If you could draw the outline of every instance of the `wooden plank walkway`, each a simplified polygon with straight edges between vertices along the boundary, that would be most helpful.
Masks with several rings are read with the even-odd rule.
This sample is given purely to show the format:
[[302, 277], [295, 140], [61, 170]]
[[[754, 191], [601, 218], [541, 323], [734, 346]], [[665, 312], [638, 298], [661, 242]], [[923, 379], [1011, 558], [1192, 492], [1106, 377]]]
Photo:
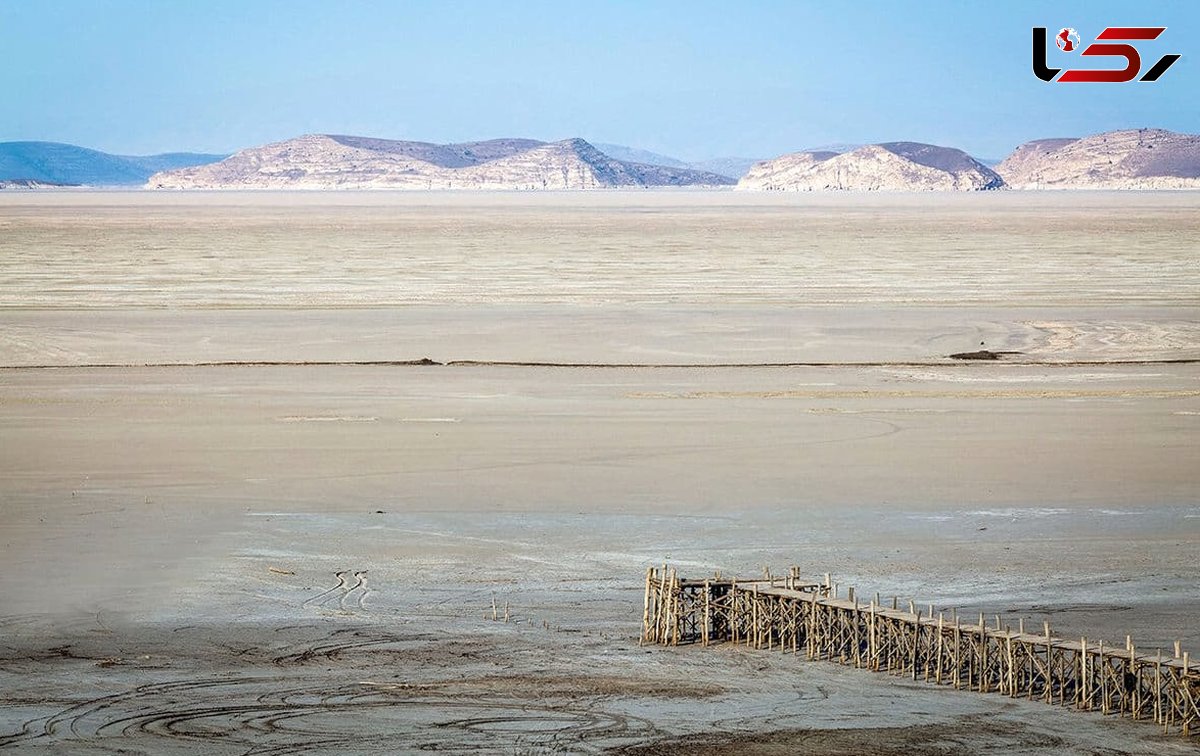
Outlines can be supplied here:
[[803, 582], [796, 567], [785, 576], [766, 576], [762, 579], [683, 579], [665, 565], [646, 572], [642, 642], [666, 645], [728, 643], [805, 654], [808, 659], [821, 659], [966, 690], [1004, 695], [1149, 721], [1186, 736], [1200, 736], [1200, 668], [1176, 642], [1173, 655], [1140, 653], [1128, 636], [1123, 647], [1087, 639], [1054, 638], [1046, 622], [1039, 633], [1027, 632], [1022, 619], [1016, 631], [1002, 625], [998, 614], [990, 626], [981, 613], [975, 621], [965, 622], [956, 612], [934, 616], [932, 606], [924, 614], [912, 601], [907, 608], [882, 606], [878, 597], [863, 603], [850, 587], [843, 597], [828, 575], [819, 583]]

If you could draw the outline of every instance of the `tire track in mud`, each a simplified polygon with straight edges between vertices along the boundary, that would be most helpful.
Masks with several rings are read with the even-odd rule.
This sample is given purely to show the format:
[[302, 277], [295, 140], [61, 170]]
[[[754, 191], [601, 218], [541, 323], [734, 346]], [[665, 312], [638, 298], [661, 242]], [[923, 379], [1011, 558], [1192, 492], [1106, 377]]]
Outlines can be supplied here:
[[[338, 661], [348, 652], [358, 651], [396, 644], [398, 641], [391, 639], [378, 639], [358, 642], [331, 643], [314, 646], [301, 652], [277, 656], [271, 660], [274, 665], [281, 667], [306, 664], [315, 660]], [[405, 651], [397, 648], [397, 652]]]
[[[593, 702], [565, 705], [534, 705], [518, 701], [461, 700], [455, 697], [433, 696], [389, 700], [357, 696], [333, 708], [340, 714], [343, 705], [356, 711], [384, 707], [430, 708], [438, 713], [468, 711], [477, 715], [428, 724], [428, 737], [436, 742], [445, 740], [445, 731], [457, 729], [459, 737], [468, 736], [463, 748], [495, 747], [497, 735], [511, 735], [523, 745], [560, 746], [606, 740], [612, 742], [638, 740], [662, 736], [662, 732], [653, 722], [645, 718], [598, 710]], [[272, 746], [256, 747], [246, 753], [275, 756], [354, 746], [361, 748], [365, 741], [388, 753], [394, 752], [402, 740], [397, 733], [346, 733], [339, 737], [329, 733], [281, 726], [281, 722], [308, 715], [304, 713], [289, 713], [274, 717], [266, 722], [274, 731], [308, 735], [310, 740]], [[405, 727], [405, 735], [413, 735], [411, 727]]]
[[320, 607], [334, 598], [337, 593], [339, 600], [349, 591], [349, 582], [347, 578], [348, 570], [334, 572], [334, 574], [338, 581], [337, 585], [324, 591], [318, 595], [305, 600], [301, 605], [306, 607], [311, 605]]
[[[114, 749], [145, 742], [132, 739], [143, 736], [246, 748], [245, 753], [275, 756], [366, 745], [387, 754], [405, 746], [408, 739], [427, 737], [432, 742], [446, 739], [445, 731], [455, 731], [464, 748], [483, 748], [499, 735], [515, 736], [532, 745], [557, 746], [602, 741], [612, 744], [663, 736], [657, 725], [645, 718], [602, 710], [596, 697], [581, 697], [569, 703], [537, 704], [524, 699], [446, 692], [438, 684], [425, 688], [377, 686], [355, 683], [326, 688], [318, 684], [257, 693], [264, 685], [284, 685], [289, 679], [281, 676], [254, 676], [229, 679], [156, 683], [75, 704], [48, 718], [27, 722], [22, 732], [0, 739], [0, 747], [40, 741], [61, 742], [64, 737], [103, 748], [110, 738]], [[364, 712], [405, 709], [403, 720], [381, 718], [382, 727], [365, 734]]]
[[[277, 676], [247, 676], [196, 681], [182, 680], [144, 684], [125, 691], [73, 704], [50, 716], [25, 721], [19, 731], [0, 735], [0, 748], [33, 738], [68, 736], [74, 738], [100, 735], [120, 722], [137, 722], [144, 708], [134, 708], [127, 716], [114, 720], [105, 718], [100, 725], [89, 731], [83, 726], [86, 721], [110, 711], [130, 711], [129, 707], [133, 702], [162, 698], [177, 700], [196, 693], [203, 694], [210, 689], [251, 685], [267, 685], [285, 682], [292, 678]], [[422, 634], [404, 637], [391, 636], [369, 638], [363, 630], [356, 628], [343, 628], [327, 634], [325, 638], [295, 653], [276, 656], [269, 661], [278, 667], [301, 666], [313, 660], [338, 661], [348, 652], [373, 649], [381, 646], [431, 641], [434, 636]], [[91, 656], [73, 654], [69, 645], [52, 648], [21, 660], [25, 662], [41, 662], [47, 660], [92, 660]], [[235, 712], [244, 708], [224, 706], [203, 710], [217, 716], [223, 711]], [[0, 622], [0, 627], [22, 623], [27, 617], [8, 617]], [[276, 630], [314, 627], [308, 625], [282, 627]], [[339, 640], [347, 634], [367, 639]], [[413, 653], [411, 648], [397, 649], [395, 653]], [[191, 711], [189, 716], [199, 716], [198, 711]]]
[[[500, 742], [513, 747], [572, 751], [617, 746], [665, 736], [650, 719], [606, 709], [605, 700], [624, 700], [622, 694], [600, 693], [583, 678], [563, 686], [561, 677], [473, 675], [446, 677], [443, 671], [433, 680], [390, 683], [345, 680], [344, 674], [368, 670], [443, 667], [442, 657], [456, 651], [462, 644], [433, 633], [384, 635], [362, 626], [337, 628], [270, 658], [259, 656], [260, 674], [165, 680], [140, 685], [85, 701], [63, 702], [57, 712], [26, 721], [18, 732], [0, 734], [0, 748], [39, 747], [53, 749], [67, 745], [108, 752], [169, 750], [170, 746], [270, 755], [346, 750], [386, 753], [452, 744], [455, 750], [490, 751]], [[344, 679], [334, 682], [322, 671], [314, 675], [304, 671], [311, 661], [334, 667]], [[316, 629], [310, 623], [285, 629]], [[79, 663], [72, 657], [62, 657], [65, 664]]]
[[353, 576], [356, 581], [350, 588], [339, 597], [339, 608], [344, 611], [346, 610], [346, 603], [350, 596], [361, 590], [355, 597], [355, 607], [360, 610], [365, 610], [365, 600], [370, 591], [367, 585], [367, 570], [363, 570], [353, 572]]
[[185, 680], [141, 685], [127, 691], [100, 697], [74, 704], [50, 716], [26, 721], [19, 732], [0, 737], [0, 748], [26, 740], [59, 736], [65, 733], [76, 739], [97, 734], [99, 730], [89, 733], [82, 730], [81, 723], [88, 717], [148, 696], [165, 696], [172, 698], [178, 694], [214, 687], [221, 687], [262, 680], [262, 678], [242, 678], [213, 681], [191, 681]]
[[[38, 700], [39, 716], [24, 721], [17, 731], [0, 732], [0, 749], [73, 747], [105, 752], [205, 749], [267, 755], [346, 750], [387, 753], [428, 748], [449, 742], [457, 750], [488, 752], [499, 742], [516, 749], [593, 750], [664, 737], [653, 721], [622, 710], [643, 694], [635, 686], [626, 693], [602, 691], [585, 676], [570, 678], [498, 674], [484, 664], [456, 668], [464, 643], [433, 632], [383, 633], [369, 625], [331, 628], [318, 622], [268, 628], [268, 638], [283, 632], [298, 632], [311, 637], [270, 644], [224, 643], [222, 638], [197, 638], [203, 649], [215, 648], [243, 674], [187, 673], [186, 669], [149, 672], [161, 678], [88, 699]], [[91, 674], [90, 657], [47, 651], [44, 644], [22, 660], [28, 664], [49, 653], [63, 674]], [[418, 670], [418, 679], [375, 683], [347, 676], [380, 671]], [[362, 604], [367, 597], [366, 569], [344, 583], [352, 589], [341, 595], [347, 605]], [[6, 617], [0, 624], [24, 628], [32, 617]], [[202, 628], [185, 625], [161, 630], [165, 637]], [[126, 678], [100, 679], [109, 687]], [[143, 671], [132, 669], [123, 674], [142, 675]]]
[[320, 608], [335, 600], [340, 611], [349, 611], [347, 604], [353, 596], [352, 608], [365, 612], [366, 606], [366, 599], [371, 591], [367, 579], [368, 570], [342, 570], [334, 573], [338, 581], [336, 585], [302, 602], [301, 606], [311, 606]]

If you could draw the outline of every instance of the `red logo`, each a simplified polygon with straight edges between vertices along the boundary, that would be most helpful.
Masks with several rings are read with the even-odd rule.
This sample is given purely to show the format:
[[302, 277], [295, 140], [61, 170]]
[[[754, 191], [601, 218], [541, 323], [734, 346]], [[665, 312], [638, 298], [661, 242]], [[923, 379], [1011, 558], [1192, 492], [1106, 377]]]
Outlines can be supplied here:
[[[1081, 55], [1119, 58], [1124, 61], [1124, 68], [1090, 69], [1074, 69], [1063, 72], [1061, 68], [1050, 68], [1046, 61], [1047, 39], [1047, 29], [1043, 27], [1033, 27], [1033, 70], [1036, 76], [1046, 82], [1054, 81], [1057, 75], [1057, 82], [1105, 82], [1120, 83], [1132, 81], [1141, 73], [1141, 57], [1137, 48], [1128, 42], [1147, 41], [1157, 39], [1167, 27], [1108, 27], [1097, 36], [1097, 40], [1082, 50]], [[1073, 53], [1078, 49], [1080, 42], [1079, 34], [1072, 28], [1066, 27], [1061, 29], [1055, 37], [1056, 44], [1063, 53]], [[1162, 56], [1139, 80], [1145, 82], [1155, 81], [1182, 56], [1173, 53]]]
[[1074, 28], [1062, 28], [1056, 37], [1056, 42], [1059, 48], [1064, 52], [1071, 52], [1075, 50], [1081, 42], [1078, 34]]

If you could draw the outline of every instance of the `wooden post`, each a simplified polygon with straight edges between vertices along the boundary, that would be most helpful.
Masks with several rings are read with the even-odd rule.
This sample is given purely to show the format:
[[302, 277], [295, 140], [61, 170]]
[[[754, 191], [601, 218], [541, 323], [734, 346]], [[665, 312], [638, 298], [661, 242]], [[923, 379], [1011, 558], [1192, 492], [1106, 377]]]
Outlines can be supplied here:
[[1045, 691], [1045, 701], [1048, 705], [1052, 703], [1053, 685], [1053, 663], [1052, 638], [1050, 628], [1048, 621], [1044, 621], [1044, 626], [1046, 649], [1046, 668]]
[[650, 602], [652, 579], [654, 568], [649, 566], [646, 573], [643, 616], [643, 634], [639, 645], [649, 640], [650, 624]]
[[809, 659], [815, 659], [819, 651], [818, 643], [817, 612], [817, 597], [814, 595], [810, 601], [810, 621], [807, 636], [809, 640]]
[[1130, 708], [1134, 719], [1140, 719], [1141, 713], [1141, 681], [1137, 664], [1135, 647], [1130, 636], [1127, 636], [1127, 641], [1129, 656], [1129, 672], [1136, 675], [1133, 690], [1130, 696]]
[[707, 647], [709, 643], [711, 624], [711, 586], [710, 581], [706, 579], [704, 582], [704, 605], [702, 646]]
[[680, 639], [682, 627], [682, 593], [680, 581], [678, 577], [677, 570], [673, 568], [672, 573], [672, 597], [674, 604], [674, 614], [675, 620], [673, 641], [673, 645], [678, 646]]
[[[878, 672], [878, 657], [876, 631], [876, 618], [877, 600], [871, 602], [867, 619], [868, 625], [868, 649], [867, 668]], [[878, 593], [875, 598], [878, 599]]]
[[936, 684], [942, 684], [943, 667], [944, 635], [944, 612], [939, 612], [937, 630], [936, 662], [935, 681]]
[[668, 622], [665, 635], [665, 645], [674, 645], [675, 631], [679, 624], [680, 619], [677, 613], [678, 606], [675, 600], [675, 582], [676, 568], [671, 568], [667, 575], [664, 585], [664, 600], [667, 606], [667, 612]]
[[988, 693], [988, 671], [987, 667], [988, 649], [988, 641], [987, 628], [983, 621], [983, 616], [981, 612], [980, 617], [980, 642], [981, 652], [980, 656], [979, 687], [980, 692]]
[[1154, 688], [1155, 692], [1154, 703], [1154, 718], [1157, 723], [1162, 723], [1163, 715], [1162, 708], [1161, 679], [1162, 651], [1158, 648], [1156, 656], [1154, 679]]
[[1079, 637], [1079, 689], [1078, 704], [1079, 708], [1084, 709], [1088, 708], [1088, 700], [1091, 696], [1088, 690], [1087, 667], [1087, 636]]
[[[763, 622], [763, 633], [766, 637], [766, 646], [769, 651], [773, 648], [773, 642], [775, 633], [772, 621], [772, 616], [774, 613], [770, 608], [764, 607], [766, 610], [766, 615]], [[762, 600], [771, 605], [775, 600], [773, 597], [769, 596]], [[772, 578], [772, 588], [774, 581]]]
[[759, 637], [759, 624], [758, 611], [759, 607], [758, 594], [758, 585], [754, 584], [752, 590], [752, 608], [751, 612], [752, 630], [752, 644], [754, 648], [760, 648]]
[[961, 686], [961, 669], [962, 665], [961, 652], [961, 626], [959, 618], [955, 612], [953, 619], [955, 632], [954, 633], [954, 648], [953, 652], [954, 658], [954, 686], [957, 691]]
[[734, 580], [730, 582], [730, 640], [736, 647], [738, 643], [738, 625], [741, 624], [738, 612], [738, 581]]
[[1100, 665], [1100, 682], [1101, 710], [1103, 714], [1108, 714], [1109, 710], [1107, 678], [1108, 678], [1108, 667], [1104, 653], [1104, 647], [1102, 639], [1098, 647], [1099, 654], [1098, 658]]
[[800, 631], [799, 612], [799, 598], [795, 597], [790, 597], [784, 606], [788, 614], [788, 626], [791, 633], [791, 653], [795, 654], [798, 653], [798, 647]]
[[860, 614], [858, 601], [854, 593], [854, 588], [849, 588], [849, 599], [853, 601], [854, 607], [853, 612], [850, 616], [853, 626], [852, 640], [853, 646], [853, 658], [855, 667], [860, 667], [862, 662], [861, 653], [860, 626]]
[[[915, 620], [913, 623], [913, 643], [911, 660], [912, 668], [912, 678], [914, 681], [918, 679], [918, 662], [921, 624], [919, 611], [914, 612]], [[912, 601], [909, 605], [912, 606]]]
[[1190, 737], [1191, 733], [1191, 723], [1193, 719], [1193, 713], [1192, 709], [1194, 705], [1188, 706], [1191, 704], [1190, 695], [1188, 691], [1188, 677], [1191, 671], [1190, 667], [1189, 652], [1185, 651], [1182, 653], [1183, 669], [1178, 680], [1180, 692], [1181, 704], [1185, 707], [1185, 711], [1182, 722], [1182, 733], [1184, 737]]
[[662, 584], [662, 599], [664, 607], [664, 620], [663, 636], [660, 642], [666, 645], [671, 645], [673, 639], [675, 620], [673, 612], [674, 608], [674, 604], [672, 595], [673, 581], [672, 573], [664, 573]]
[[661, 612], [663, 616], [663, 623], [662, 630], [659, 642], [665, 645], [669, 645], [672, 634], [672, 618], [671, 614], [672, 604], [670, 600], [670, 589], [669, 585], [670, 577], [669, 573], [664, 571], [660, 585], [661, 588], [660, 599], [662, 607]]

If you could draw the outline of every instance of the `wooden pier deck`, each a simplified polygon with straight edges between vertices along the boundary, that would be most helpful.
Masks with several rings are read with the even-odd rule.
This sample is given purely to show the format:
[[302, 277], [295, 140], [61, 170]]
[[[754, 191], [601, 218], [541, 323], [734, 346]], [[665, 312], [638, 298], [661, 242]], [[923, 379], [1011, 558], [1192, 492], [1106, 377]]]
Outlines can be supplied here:
[[821, 659], [966, 690], [1017, 697], [1152, 722], [1188, 737], [1200, 736], [1200, 669], [1176, 643], [1172, 654], [1140, 652], [1128, 636], [1123, 647], [1094, 640], [1055, 638], [1046, 622], [1039, 633], [1026, 631], [1023, 619], [1016, 630], [1002, 625], [998, 614], [990, 625], [982, 614], [968, 623], [956, 614], [924, 612], [910, 601], [907, 608], [881, 605], [878, 596], [864, 603], [850, 587], [843, 596], [828, 577], [816, 583], [802, 581], [795, 567], [785, 576], [769, 576], [759, 579], [684, 579], [665, 566], [646, 572], [642, 642], [667, 645], [729, 643], [806, 655], [808, 659]]

